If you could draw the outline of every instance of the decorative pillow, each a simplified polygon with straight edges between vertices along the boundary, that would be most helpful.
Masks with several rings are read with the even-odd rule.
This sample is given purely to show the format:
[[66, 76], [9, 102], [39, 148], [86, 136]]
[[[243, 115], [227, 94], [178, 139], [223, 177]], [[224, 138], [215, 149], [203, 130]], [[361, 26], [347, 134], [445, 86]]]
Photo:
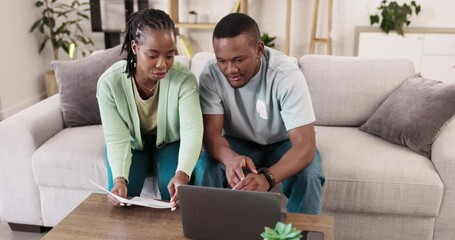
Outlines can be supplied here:
[[121, 49], [121, 45], [105, 50], [81, 59], [69, 61], [52, 61], [51, 65], [55, 72], [57, 82], [59, 89], [60, 99], [64, 122], [65, 127], [73, 127], [90, 125], [101, 124], [101, 120], [96, 95], [96, 88], [98, 79], [104, 71], [114, 63], [118, 61], [126, 58], [126, 54], [120, 55]]
[[363, 131], [380, 137], [394, 143], [406, 146], [418, 153], [428, 158], [431, 158], [431, 146], [440, 129], [455, 113], [455, 84], [449, 84], [438, 81], [425, 79], [418, 74], [416, 74], [401, 84], [380, 106], [376, 111], [359, 129]]

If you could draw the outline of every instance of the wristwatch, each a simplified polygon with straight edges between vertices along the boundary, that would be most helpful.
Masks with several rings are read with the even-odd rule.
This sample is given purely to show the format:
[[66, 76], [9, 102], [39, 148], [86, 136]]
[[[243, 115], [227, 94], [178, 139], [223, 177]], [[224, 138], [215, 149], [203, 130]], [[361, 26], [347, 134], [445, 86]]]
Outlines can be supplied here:
[[270, 171], [265, 167], [261, 167], [263, 168], [258, 169], [258, 173], [260, 173], [264, 175], [270, 186], [268, 190], [269, 192], [276, 184], [276, 180], [275, 178]]

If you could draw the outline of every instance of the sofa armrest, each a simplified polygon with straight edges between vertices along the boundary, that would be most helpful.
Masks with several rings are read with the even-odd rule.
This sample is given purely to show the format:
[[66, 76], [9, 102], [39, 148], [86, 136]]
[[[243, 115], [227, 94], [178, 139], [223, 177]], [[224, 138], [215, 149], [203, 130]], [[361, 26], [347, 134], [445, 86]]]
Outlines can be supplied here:
[[432, 146], [432, 161], [444, 185], [444, 193], [439, 215], [435, 224], [434, 239], [451, 239], [455, 234], [455, 225], [452, 223], [455, 222], [455, 203], [455, 118], [451, 118], [453, 119], [443, 127]]
[[39, 193], [34, 179], [31, 160], [34, 153], [42, 144], [63, 129], [63, 118], [60, 106], [59, 96], [58, 94], [51, 97], [29, 107], [0, 122], [0, 176], [2, 176], [0, 183], [0, 188], [3, 194], [0, 194], [0, 214], [1, 218], [11, 223], [15, 223], [35, 225], [42, 225], [41, 209]]

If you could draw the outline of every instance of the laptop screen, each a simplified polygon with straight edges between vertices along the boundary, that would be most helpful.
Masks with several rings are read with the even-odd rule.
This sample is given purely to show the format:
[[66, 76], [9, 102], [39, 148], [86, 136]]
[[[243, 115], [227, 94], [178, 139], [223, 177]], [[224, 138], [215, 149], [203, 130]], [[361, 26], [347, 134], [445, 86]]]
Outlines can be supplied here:
[[265, 225], [273, 229], [278, 221], [284, 221], [281, 214], [281, 195], [278, 193], [265, 192], [243, 191], [229, 189], [184, 185], [178, 187], [179, 195], [180, 210], [184, 235], [189, 238], [198, 239], [263, 239], [259, 236], [264, 230]]

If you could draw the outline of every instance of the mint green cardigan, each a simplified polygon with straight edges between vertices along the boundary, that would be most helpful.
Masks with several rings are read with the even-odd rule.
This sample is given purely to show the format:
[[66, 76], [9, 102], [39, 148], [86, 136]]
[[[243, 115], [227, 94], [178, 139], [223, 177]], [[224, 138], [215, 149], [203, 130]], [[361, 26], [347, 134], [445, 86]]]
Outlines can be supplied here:
[[[164, 78], [160, 80], [159, 91], [159, 99], [157, 117], [157, 140], [156, 144], [158, 148], [170, 143], [180, 140], [180, 146], [177, 169], [184, 172], [190, 177], [198, 158], [202, 147], [203, 126], [202, 115], [199, 100], [199, 93], [197, 81], [187, 67], [178, 62], [174, 62], [174, 64]], [[128, 180], [132, 156], [131, 149], [138, 150], [143, 150], [143, 142], [140, 129], [140, 121], [134, 97], [132, 78], [128, 78], [125, 70], [127, 61], [123, 60], [115, 63], [100, 76], [97, 86], [97, 96], [107, 149], [108, 159], [114, 177], [124, 176]]]

